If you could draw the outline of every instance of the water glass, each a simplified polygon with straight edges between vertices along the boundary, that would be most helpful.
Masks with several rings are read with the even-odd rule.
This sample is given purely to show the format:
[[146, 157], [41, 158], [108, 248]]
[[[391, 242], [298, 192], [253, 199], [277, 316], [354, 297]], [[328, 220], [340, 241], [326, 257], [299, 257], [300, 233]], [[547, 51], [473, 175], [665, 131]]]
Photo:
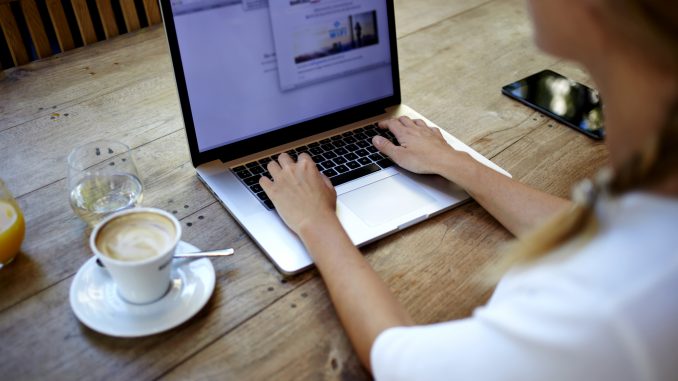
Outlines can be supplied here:
[[118, 211], [136, 206], [141, 203], [143, 196], [143, 187], [129, 147], [123, 143], [112, 140], [98, 140], [74, 148], [68, 156], [68, 188], [71, 207], [78, 216], [91, 226], [93, 226], [108, 215]]

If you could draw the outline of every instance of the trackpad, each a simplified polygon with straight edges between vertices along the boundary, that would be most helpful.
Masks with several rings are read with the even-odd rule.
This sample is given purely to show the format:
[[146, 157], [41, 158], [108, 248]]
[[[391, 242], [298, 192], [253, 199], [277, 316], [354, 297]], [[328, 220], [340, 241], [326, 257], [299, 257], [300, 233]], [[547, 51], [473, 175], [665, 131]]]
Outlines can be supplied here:
[[369, 226], [376, 226], [396, 220], [400, 217], [425, 207], [436, 200], [425, 192], [420, 186], [405, 176], [395, 175], [340, 195], [339, 200]]

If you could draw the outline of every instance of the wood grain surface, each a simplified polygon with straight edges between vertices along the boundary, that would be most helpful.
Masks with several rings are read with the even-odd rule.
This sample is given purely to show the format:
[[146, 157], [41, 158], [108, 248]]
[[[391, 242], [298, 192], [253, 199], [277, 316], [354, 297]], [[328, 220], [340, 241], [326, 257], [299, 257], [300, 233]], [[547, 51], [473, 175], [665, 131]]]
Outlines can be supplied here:
[[108, 39], [119, 35], [119, 30], [116, 22], [111, 0], [96, 0], [97, 7], [98, 11], [106, 38]]
[[19, 2], [24, 15], [24, 18], [28, 27], [29, 33], [36, 53], [39, 58], [44, 58], [52, 55], [53, 53], [45, 31], [44, 24], [41, 17], [35, 0], [20, 0]]
[[74, 48], [74, 43], [71, 30], [65, 15], [61, 0], [46, 0], [46, 5], [61, 51], [66, 51]]
[[0, 3], [0, 27], [3, 33], [12, 58], [15, 65], [22, 65], [28, 62], [29, 60], [25, 45], [17, 24], [16, 19], [11, 9], [9, 2], [4, 3]]
[[[27, 235], [16, 262], [0, 271], [0, 359], [0, 379], [116, 379], [359, 380], [371, 378], [359, 362], [342, 329], [318, 272], [312, 270], [288, 279], [280, 275], [253, 242], [197, 179], [188, 151], [165, 36], [159, 25], [5, 71], [0, 83], [0, 175], [17, 198], [27, 218]], [[398, 44], [403, 101], [512, 173], [514, 177], [533, 186], [565, 197], [574, 182], [595, 172], [608, 159], [604, 146], [501, 95], [500, 86], [547, 67], [588, 84], [589, 78], [578, 67], [538, 52], [533, 46], [529, 20], [522, 0], [396, 1]], [[86, 245], [89, 229], [74, 215], [67, 200], [66, 157], [74, 145], [105, 137], [121, 140], [131, 147], [145, 187], [144, 205], [165, 209], [180, 218], [184, 231], [183, 239], [203, 249], [235, 247], [236, 256], [213, 260], [217, 277], [216, 291], [202, 311], [180, 327], [149, 337], [133, 339], [110, 338], [84, 327], [73, 314], [68, 301], [69, 288], [78, 269], [91, 255]], [[475, 202], [471, 202], [363, 248], [367, 259], [420, 324], [467, 317], [491, 295], [492, 288], [472, 280], [478, 269], [492, 261], [511, 235]]]
[[120, 0], [120, 7], [121, 7], [126, 28], [128, 32], [136, 31], [140, 28], [140, 24], [139, 19], [134, 0]]
[[97, 42], [97, 39], [94, 27], [92, 21], [90, 11], [86, 0], [71, 0], [71, 4], [77, 21], [80, 34], [84, 45], [89, 45]]

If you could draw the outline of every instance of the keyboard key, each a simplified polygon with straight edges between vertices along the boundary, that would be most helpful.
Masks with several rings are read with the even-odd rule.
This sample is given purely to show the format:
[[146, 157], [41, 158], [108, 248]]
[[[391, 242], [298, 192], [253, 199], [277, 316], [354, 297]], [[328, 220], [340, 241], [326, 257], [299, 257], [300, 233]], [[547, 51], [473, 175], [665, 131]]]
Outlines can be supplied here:
[[362, 165], [367, 165], [372, 163], [372, 162], [369, 158], [365, 157], [363, 157], [358, 159], [358, 163], [360, 163]]
[[359, 150], [355, 152], [358, 156], [362, 157], [367, 156], [370, 154], [367, 150], [363, 149], [359, 149]]
[[337, 164], [344, 164], [348, 161], [344, 158], [342, 157], [338, 157], [332, 160]]
[[259, 184], [255, 184], [255, 185], [250, 186], [250, 190], [255, 193], [258, 193], [263, 191], [263, 189]]
[[339, 140], [337, 141], [333, 141], [333, 145], [338, 148], [338, 147], [342, 147], [346, 145], [346, 144], [343, 140]]
[[358, 134], [354, 134], [354, 138], [360, 141], [368, 139], [368, 136], [362, 133], [356, 133]]
[[312, 160], [316, 163], [321, 163], [319, 162], [325, 161], [325, 159], [322, 155], [318, 154], [319, 155], [315, 155], [311, 156]]
[[351, 152], [347, 154], [346, 153], [344, 157], [348, 160], [354, 160], [358, 159], [358, 157], [355, 153]]
[[349, 144], [344, 147], [343, 148], [347, 150], [352, 152], [357, 150], [360, 148], [355, 144]]
[[321, 144], [317, 142], [313, 142], [308, 144], [309, 149], [312, 148], [317, 147]]
[[336, 136], [332, 136], [330, 139], [333, 141], [335, 141], [342, 140], [342, 136], [340, 135], [334, 135]]
[[348, 136], [350, 137], [345, 137], [343, 141], [348, 144], [355, 143], [357, 140], [353, 137], [352, 137]]
[[340, 173], [343, 173], [349, 171], [349, 168], [344, 165], [339, 165], [334, 168], [334, 169]]
[[323, 144], [319, 147], [321, 148], [325, 151], [330, 151], [334, 149], [335, 148], [333, 144], [327, 143], [328, 144]]
[[244, 179], [250, 177], [252, 174], [247, 170], [241, 170], [243, 171], [236, 172], [236, 174], [239, 178]]
[[297, 147], [296, 150], [299, 153], [304, 152], [308, 152], [309, 150], [309, 148], [308, 147], [304, 145], [304, 146]]
[[370, 144], [372, 143], [362, 140], [357, 142], [356, 145], [361, 148], [366, 148], [372, 145]]
[[275, 208], [272, 201], [269, 199], [270, 200], [265, 200], [264, 203], [267, 208], [272, 210], [275, 209]]
[[377, 162], [377, 164], [382, 168], [387, 168], [394, 165], [394, 163], [389, 159], [383, 159]]
[[326, 169], [332, 168], [337, 165], [333, 162], [334, 161], [328, 160], [321, 163], [321, 165]]
[[251, 186], [257, 184], [258, 184], [260, 176], [254, 176], [244, 179], [244, 183], [249, 186]]
[[333, 185], [336, 186], [369, 174], [381, 170], [379, 166], [375, 164], [371, 164], [351, 171], [349, 171], [331, 178], [330, 179]]
[[270, 180], [272, 180], [272, 175], [267, 171], [263, 173], [262, 172], [261, 177], [266, 177]]
[[323, 144], [327, 144], [331, 142], [331, 140], [329, 139], [323, 139], [318, 142], [322, 145]]
[[320, 164], [316, 164], [316, 167], [318, 171], [322, 171], [323, 169], [322, 165]]
[[246, 169], [245, 166], [239, 166], [234, 168], [233, 167], [232, 171], [237, 172], [235, 173], [240, 172]]
[[363, 128], [358, 128], [353, 130], [354, 135], [358, 133], [360, 133], [365, 129]]
[[244, 165], [248, 168], [250, 168], [257, 167], [258, 165], [259, 164], [255, 161], [256, 162], [251, 162]]
[[333, 159], [337, 157], [337, 155], [333, 152], [325, 152], [322, 156], [329, 160], [329, 159]]
[[264, 168], [260, 167], [262, 166], [257, 166], [250, 169], [251, 173], [256, 175], [265, 172]]
[[366, 130], [364, 134], [370, 137], [372, 137], [379, 134], [378, 133], [376, 130]]
[[325, 176], [329, 177], [336, 176], [338, 173], [333, 169], [327, 169], [322, 172]]
[[385, 158], [384, 157], [384, 156], [379, 153], [374, 153], [368, 156], [368, 157], [375, 162]]
[[333, 151], [334, 153], [340, 156], [348, 154], [348, 151], [344, 148], [338, 148]]
[[346, 163], [346, 166], [351, 170], [359, 168], [361, 166], [358, 162], [354, 161], [350, 161]]
[[373, 146], [370, 146], [366, 148], [370, 153], [374, 153], [378, 152], [377, 148]]
[[262, 191], [262, 192], [257, 193], [256, 195], [260, 200], [264, 201], [269, 199], [265, 192]]
[[285, 152], [290, 156], [296, 153], [296, 150], [295, 149], [292, 149]]
[[270, 158], [264, 158], [260, 160], [259, 159], [259, 164], [265, 168], [268, 163], [272, 161], [272, 159]]
[[342, 134], [343, 137], [348, 137], [352, 135], [353, 135], [353, 131], [348, 131]]
[[314, 147], [310, 149], [309, 152], [314, 155], [318, 155], [324, 152], [324, 150], [322, 148], [318, 147]]

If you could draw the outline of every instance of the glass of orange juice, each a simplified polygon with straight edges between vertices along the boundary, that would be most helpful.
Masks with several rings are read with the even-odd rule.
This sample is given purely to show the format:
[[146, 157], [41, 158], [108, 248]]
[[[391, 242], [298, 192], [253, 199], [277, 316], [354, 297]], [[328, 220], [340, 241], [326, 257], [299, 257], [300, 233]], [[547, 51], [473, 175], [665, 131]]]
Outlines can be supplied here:
[[0, 178], [0, 270], [10, 263], [19, 251], [24, 237], [25, 229], [25, 224], [23, 215], [19, 206]]

